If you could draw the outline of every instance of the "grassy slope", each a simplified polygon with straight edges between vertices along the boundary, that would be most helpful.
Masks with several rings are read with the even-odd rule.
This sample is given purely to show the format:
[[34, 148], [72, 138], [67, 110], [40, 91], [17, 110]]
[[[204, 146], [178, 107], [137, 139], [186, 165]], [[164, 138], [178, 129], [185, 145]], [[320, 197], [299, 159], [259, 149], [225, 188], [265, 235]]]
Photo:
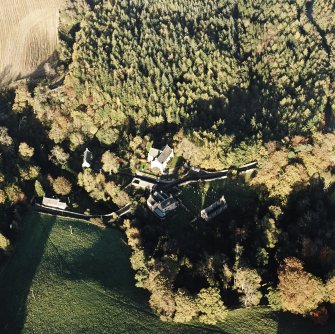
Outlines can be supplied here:
[[[221, 330], [217, 327], [187, 326], [164, 323], [151, 313], [147, 305], [147, 297], [144, 291], [134, 287], [134, 278], [129, 263], [129, 250], [122, 240], [120, 233], [114, 230], [103, 230], [83, 222], [69, 221], [33, 214], [29, 214], [25, 222], [24, 232], [13, 256], [0, 277], [0, 299], [1, 303], [0, 320], [0, 333], [70, 333], [189, 333], [193, 334], [214, 332], [223, 333], [267, 333], [308, 333], [307, 328], [294, 318], [286, 318], [265, 308], [232, 311]], [[69, 224], [73, 229], [73, 235], [70, 234]]]

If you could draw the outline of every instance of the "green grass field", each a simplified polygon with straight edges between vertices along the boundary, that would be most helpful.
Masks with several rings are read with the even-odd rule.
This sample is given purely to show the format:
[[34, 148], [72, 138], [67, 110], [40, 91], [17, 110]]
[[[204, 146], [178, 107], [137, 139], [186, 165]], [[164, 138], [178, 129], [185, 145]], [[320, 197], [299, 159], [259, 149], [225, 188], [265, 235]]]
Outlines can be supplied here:
[[[266, 308], [259, 308], [231, 311], [225, 324], [220, 327], [207, 327], [196, 324], [188, 325], [179, 325], [160, 321], [150, 310], [147, 304], [148, 297], [145, 291], [135, 287], [134, 275], [130, 267], [129, 258], [130, 252], [123, 240], [121, 232], [111, 229], [102, 229], [84, 222], [60, 219], [49, 216], [42, 216], [35, 214], [28, 214], [25, 220], [23, 230], [13, 255], [0, 275], [0, 333], [38, 333], [93, 333], [144, 333], [148, 334], [173, 333], [223, 333], [236, 334], [309, 333], [320, 333], [320, 329], [312, 332], [310, 324], [294, 317], [281, 315]], [[69, 233], [72, 225], [73, 234]]]

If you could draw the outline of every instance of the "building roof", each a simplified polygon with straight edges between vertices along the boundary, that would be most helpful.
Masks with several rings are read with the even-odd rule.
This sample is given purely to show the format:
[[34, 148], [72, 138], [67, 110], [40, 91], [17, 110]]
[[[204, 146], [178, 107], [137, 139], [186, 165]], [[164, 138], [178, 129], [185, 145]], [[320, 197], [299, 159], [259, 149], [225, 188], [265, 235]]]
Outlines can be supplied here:
[[167, 145], [166, 145], [161, 153], [158, 157], [157, 159], [159, 163], [163, 164], [168, 160], [170, 156], [173, 152], [172, 148], [171, 148]]
[[87, 148], [86, 149], [84, 152], [83, 162], [86, 163], [84, 162], [90, 163], [92, 159], [92, 155], [91, 151]]
[[159, 155], [161, 151], [157, 149], [153, 148], [150, 148], [149, 153], [148, 155], [152, 157], [153, 159], [157, 157]]
[[136, 187], [146, 188], [151, 189], [155, 186], [155, 183], [143, 180], [138, 178], [135, 178], [133, 179], [131, 184]]
[[206, 211], [208, 213], [215, 210], [217, 208], [221, 206], [226, 206], [226, 201], [223, 195], [219, 200], [215, 202], [203, 210]]
[[[147, 202], [147, 204], [150, 210], [155, 213], [155, 214], [161, 218], [165, 217], [168, 212], [172, 210], [177, 206], [177, 202], [172, 196], [167, 194], [162, 191], [157, 192], [157, 191], [149, 195]], [[176, 206], [172, 208], [172, 204], [176, 204]]]
[[211, 219], [218, 215], [222, 212], [227, 208], [227, 204], [224, 196], [222, 196], [219, 200], [215, 202], [208, 207], [202, 210], [201, 211], [201, 217]]
[[160, 208], [163, 210], [176, 202], [176, 200], [172, 197], [169, 198], [161, 202], [160, 203]]
[[169, 198], [169, 195], [168, 195], [162, 191], [157, 192], [156, 190], [152, 195], [152, 196], [156, 202], [161, 202]]
[[62, 202], [58, 199], [43, 197], [42, 204], [43, 205], [48, 207], [52, 207], [62, 209], [66, 209], [67, 205], [65, 202]]
[[156, 207], [154, 211], [153, 210], [154, 214], [155, 214], [160, 218], [164, 218], [166, 215], [166, 213], [162, 211], [157, 207]]

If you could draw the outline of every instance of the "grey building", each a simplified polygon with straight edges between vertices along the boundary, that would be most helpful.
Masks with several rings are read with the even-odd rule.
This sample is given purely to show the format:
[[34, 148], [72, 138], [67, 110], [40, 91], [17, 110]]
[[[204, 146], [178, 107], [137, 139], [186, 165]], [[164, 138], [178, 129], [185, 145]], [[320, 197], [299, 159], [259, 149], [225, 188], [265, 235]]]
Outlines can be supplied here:
[[212, 204], [208, 207], [202, 210], [201, 211], [201, 216], [204, 220], [208, 221], [214, 218], [220, 214], [227, 208], [227, 204], [224, 196], [222, 196], [219, 200]]
[[174, 210], [178, 207], [178, 202], [171, 194], [169, 195], [165, 193], [162, 191], [155, 191], [154, 193], [150, 195], [147, 201], [147, 205], [150, 210], [158, 217], [162, 219], [163, 218], [165, 218], [168, 213]]
[[85, 152], [84, 150], [83, 159], [82, 168], [90, 168], [91, 166], [92, 160], [92, 156], [93, 158], [91, 151], [90, 152], [88, 148], [86, 148]]

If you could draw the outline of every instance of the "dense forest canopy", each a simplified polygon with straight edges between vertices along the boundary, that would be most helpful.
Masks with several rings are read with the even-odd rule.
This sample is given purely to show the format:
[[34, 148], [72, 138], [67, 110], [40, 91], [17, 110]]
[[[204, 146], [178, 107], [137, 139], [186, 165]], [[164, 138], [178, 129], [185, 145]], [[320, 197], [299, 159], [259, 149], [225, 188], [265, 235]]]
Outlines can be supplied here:
[[[22, 205], [34, 196], [57, 195], [63, 198], [78, 193], [93, 205], [114, 210], [132, 201], [136, 204], [135, 219], [123, 221], [123, 227], [133, 252], [131, 262], [136, 274], [137, 285], [150, 291], [150, 305], [162, 318], [182, 322], [197, 319], [209, 324], [224, 321], [227, 306], [251, 306], [270, 303], [273, 308], [310, 316], [318, 322], [334, 301], [335, 248], [334, 211], [335, 153], [335, 97], [334, 82], [335, 18], [333, 1], [275, 0], [161, 0], [78, 1], [69, 3], [61, 18], [59, 63], [45, 78], [36, 81], [22, 80], [2, 90], [0, 113], [0, 200], [4, 235], [2, 243], [8, 254], [8, 240], [15, 237], [6, 222], [18, 220]], [[223, 186], [239, 199], [231, 203], [225, 216], [207, 224], [193, 225], [185, 220], [179, 230], [171, 223], [162, 224], [145, 210], [145, 195], [127, 192], [120, 182], [120, 171], [132, 173], [141, 167], [151, 146], [162, 147], [167, 143], [174, 147], [176, 154], [191, 166], [217, 170], [257, 160], [260, 167], [247, 183], [235, 177]], [[81, 170], [82, 154], [87, 146], [92, 150], [96, 162], [95, 167]], [[195, 189], [200, 194], [208, 185], [200, 184]], [[300, 286], [302, 290], [292, 291], [294, 286]]]
[[[75, 43], [70, 70], [65, 81], [64, 94], [71, 97], [70, 105], [60, 106], [62, 116], [74, 121], [64, 128], [59, 124], [53, 124], [51, 131], [55, 141], [64, 140], [70, 130], [73, 136], [79, 131], [81, 136], [96, 137], [101, 143], [110, 144], [117, 141], [124, 130], [144, 135], [150, 129], [160, 125], [217, 131], [222, 135], [233, 136], [238, 139], [255, 138], [268, 140], [281, 138], [287, 135], [307, 134], [325, 127], [325, 111], [332, 86], [329, 56], [324, 48], [322, 37], [307, 15], [306, 5], [283, 1], [273, 3], [236, 1], [192, 1], [186, 5], [182, 2], [119, 1], [112, 5], [99, 5], [85, 17]], [[71, 124], [79, 122], [77, 127]]]

